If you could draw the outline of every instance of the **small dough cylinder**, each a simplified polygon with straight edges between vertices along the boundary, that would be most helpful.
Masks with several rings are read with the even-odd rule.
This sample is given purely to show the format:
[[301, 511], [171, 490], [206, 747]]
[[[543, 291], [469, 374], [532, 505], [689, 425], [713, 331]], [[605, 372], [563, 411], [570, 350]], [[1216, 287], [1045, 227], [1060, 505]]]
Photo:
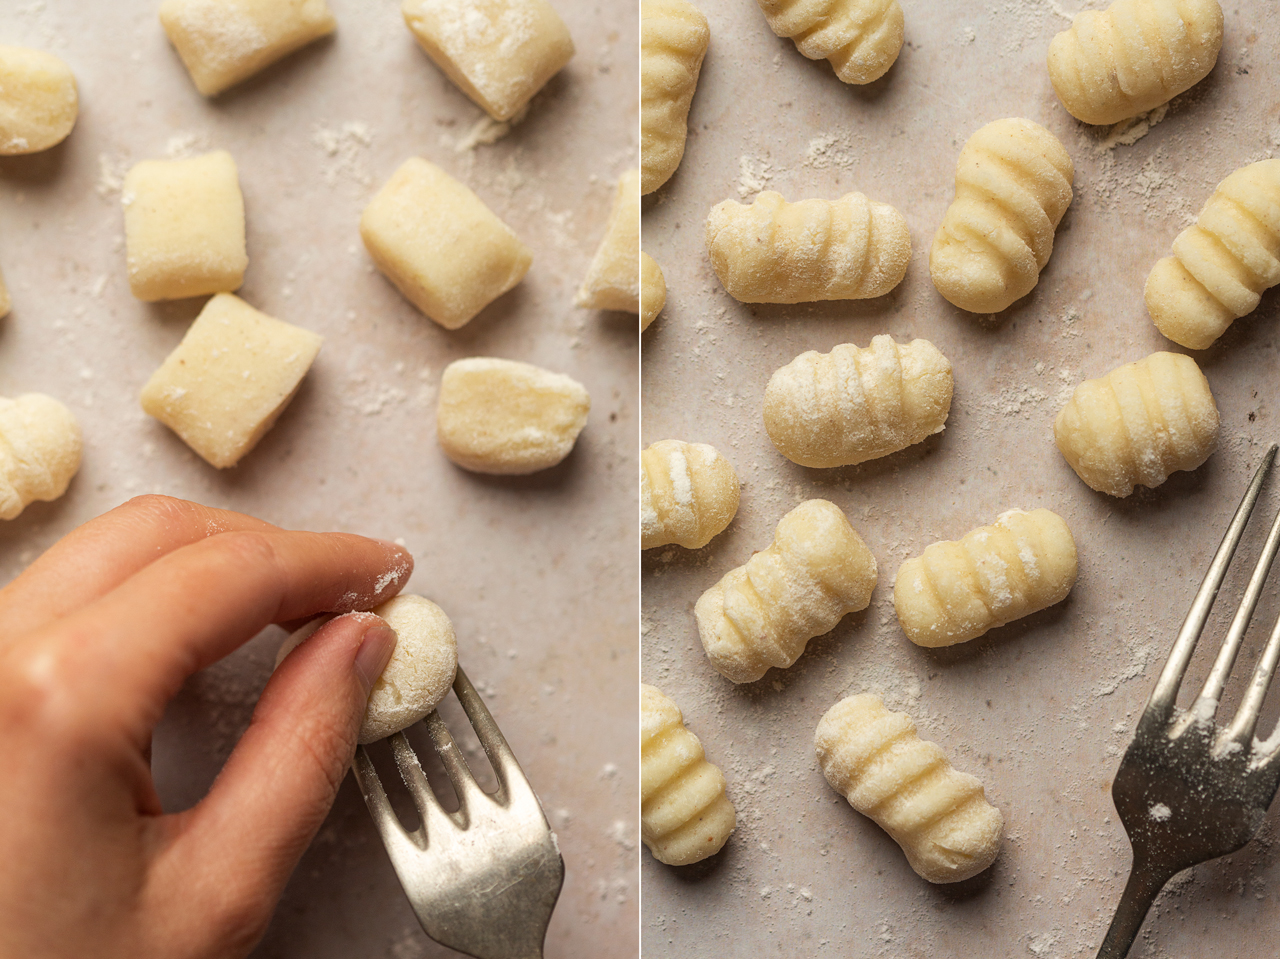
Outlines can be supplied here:
[[1012, 510], [1001, 515], [994, 524], [973, 530], [957, 541], [941, 541], [928, 546], [921, 556], [907, 559], [898, 571], [894, 585], [894, 605], [900, 623], [909, 640], [920, 646], [935, 648], [972, 640], [1002, 625], [1058, 603], [1068, 595], [1077, 577], [1077, 550], [1065, 520], [1045, 508], [1032, 511]]
[[898, 0], [757, 0], [770, 27], [776, 35], [792, 39], [801, 53], [809, 59], [828, 59], [842, 82], [852, 84], [868, 84], [885, 74], [897, 59], [904, 41], [904, 15]]
[[641, 454], [641, 496], [642, 550], [672, 544], [691, 549], [701, 548], [727, 527], [735, 515], [739, 504], [739, 480], [730, 463], [713, 447], [707, 444], [664, 440], [647, 447]]
[[1208, 382], [1193, 359], [1184, 355], [1158, 351], [1142, 360], [1119, 367], [1103, 377], [1081, 383], [1055, 421], [1054, 430], [1058, 449], [1080, 478], [1093, 489], [1118, 497], [1128, 497], [1136, 484], [1154, 488], [1162, 484], [1173, 471], [1196, 469], [1208, 458], [1215, 445], [1220, 419]]
[[707, 18], [687, 0], [641, 0], [641, 119], [642, 195], [658, 190], [674, 173], [684, 154], [689, 111], [710, 37]]
[[654, 259], [646, 253], [640, 252], [640, 272], [641, 291], [640, 295], [641, 313], [640, 328], [642, 332], [655, 320], [665, 305], [667, 290], [663, 273]]
[[46, 150], [64, 140], [70, 133], [78, 116], [78, 93], [75, 78], [69, 66], [55, 55], [41, 50], [0, 45], [0, 155], [23, 155]]
[[63, 495], [81, 463], [82, 439], [78, 424], [68, 408], [51, 397], [37, 393], [20, 395], [15, 399], [0, 397], [0, 520], [13, 520], [33, 501], [54, 501]]
[[878, 695], [860, 694], [841, 701], [826, 711], [815, 732], [816, 755], [827, 781], [856, 810], [872, 819], [900, 845], [913, 871], [931, 883], [952, 883], [973, 877], [993, 864], [1002, 844], [1003, 815], [986, 800], [983, 786], [975, 776], [955, 770], [939, 746], [919, 738], [914, 722], [904, 713], [889, 712]]
[[641, 683], [641, 789], [642, 839], [656, 860], [669, 865], [684, 865], [700, 861], [719, 852], [736, 826], [736, 811], [726, 794], [725, 777], [719, 768], [707, 761], [698, 737], [686, 729], [681, 711], [674, 702], [655, 687]]
[[838, 506], [828, 501], [814, 498], [791, 510], [778, 524], [772, 545], [756, 554], [743, 566], [732, 570], [700, 597], [694, 609], [700, 638], [711, 664], [724, 676], [737, 684], [761, 679], [770, 666], [788, 668], [800, 657], [808, 641], [831, 630], [847, 613], [867, 608], [877, 579], [877, 562]]
[[1074, 167], [1062, 144], [1045, 128], [1024, 118], [995, 120], [975, 132], [962, 148], [957, 162], [956, 194], [935, 236], [930, 254], [930, 273], [935, 286], [942, 296], [959, 308], [981, 314], [998, 313], [1032, 291], [1051, 255], [1056, 229], [1073, 198]]
[[953, 393], [952, 366], [933, 344], [921, 338], [901, 346], [886, 335], [877, 335], [866, 349], [841, 343], [826, 354], [808, 350], [772, 374], [764, 396], [764, 420], [767, 433], [781, 454], [803, 466], [825, 468], [856, 464], [904, 449], [944, 429]]
[[791, 303], [825, 300], [873, 298], [890, 292], [904, 277], [910, 257], [910, 238], [905, 218], [890, 205], [872, 201], [860, 193], [850, 193], [836, 200], [809, 199], [790, 204], [774, 191], [761, 192], [749, 206], [726, 199], [711, 210], [706, 223], [706, 245], [716, 274], [728, 293], [740, 302]]
[[591, 309], [614, 310], [636, 313], [640, 312], [641, 280], [639, 275], [640, 265], [640, 175], [638, 170], [630, 170], [620, 178], [604, 235], [575, 299], [575, 306]]

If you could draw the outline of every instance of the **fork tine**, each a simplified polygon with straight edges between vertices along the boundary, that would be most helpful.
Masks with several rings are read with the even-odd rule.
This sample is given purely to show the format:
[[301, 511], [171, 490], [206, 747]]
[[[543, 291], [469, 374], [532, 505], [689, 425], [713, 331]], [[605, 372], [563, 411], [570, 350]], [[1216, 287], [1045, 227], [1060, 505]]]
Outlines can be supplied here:
[[484, 793], [476, 781], [445, 723], [437, 711], [433, 711], [425, 720], [428, 733], [453, 787], [459, 803], [459, 813], [464, 817], [468, 816], [469, 804]]
[[[445, 834], [446, 822], [450, 817], [439, 803], [421, 767], [419, 759], [403, 733], [399, 732], [390, 737], [391, 748], [402, 779], [411, 796], [422, 822], [423, 838], [428, 842], [436, 841]], [[426, 719], [439, 716], [434, 710]]]
[[1230, 523], [1175, 641], [1171, 652], [1145, 708], [1143, 720], [1167, 721], [1172, 713], [1179, 687], [1229, 565], [1261, 490], [1263, 483], [1275, 460], [1278, 445], [1272, 444], [1266, 452]]
[[513, 797], [513, 791], [534, 796], [532, 789], [504, 736], [481, 698], [460, 666], [456, 674], [453, 688], [493, 768], [498, 784], [497, 799], [506, 805]]
[[390, 803], [373, 763], [364, 746], [360, 746], [353, 760], [352, 770], [363, 797], [379, 831], [384, 838], [394, 835], [404, 835], [404, 831]]
[[1246, 745], [1253, 736], [1263, 703], [1280, 656], [1280, 619], [1278, 619], [1261, 656], [1237, 713], [1223, 735], [1224, 741]]

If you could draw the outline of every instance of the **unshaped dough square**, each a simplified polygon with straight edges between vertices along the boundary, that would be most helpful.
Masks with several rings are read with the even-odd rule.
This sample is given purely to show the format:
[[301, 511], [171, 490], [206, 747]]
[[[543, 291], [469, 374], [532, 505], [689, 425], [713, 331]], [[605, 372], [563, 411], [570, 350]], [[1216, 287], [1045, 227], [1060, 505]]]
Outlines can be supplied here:
[[217, 151], [188, 159], [143, 161], [132, 167], [122, 187], [129, 283], [133, 294], [146, 302], [233, 291], [241, 286], [247, 264], [244, 205], [234, 159], [225, 151]]
[[497, 121], [511, 119], [555, 73], [566, 65], [574, 54], [574, 44], [564, 23], [547, 0], [403, 0], [402, 11], [406, 23], [422, 48], [446, 75]]
[[78, 114], [78, 93], [74, 76], [67, 64], [52, 54], [40, 50], [0, 45], [0, 155], [28, 154], [50, 148], [60, 142], [70, 133]]
[[532, 258], [531, 251], [470, 189], [427, 160], [412, 158], [404, 162], [364, 210], [360, 226], [363, 242], [380, 270], [425, 315], [447, 329], [456, 329], [467, 323], [489, 303], [516, 285], [528, 271]]
[[201, 94], [213, 96], [234, 85], [312, 41], [333, 32], [337, 24], [325, 0], [164, 0], [159, 11], [160, 22]]
[[142, 409], [174, 430], [199, 455], [218, 469], [233, 466], [256, 445], [289, 403], [321, 347], [321, 336], [263, 314], [232, 294], [218, 294], [208, 302], [182, 340], [144, 387], [141, 397]]
[[577, 306], [592, 309], [616, 310], [640, 313], [639, 245], [640, 241], [640, 171], [636, 169], [627, 172], [620, 178], [603, 240], [596, 252], [575, 301]]

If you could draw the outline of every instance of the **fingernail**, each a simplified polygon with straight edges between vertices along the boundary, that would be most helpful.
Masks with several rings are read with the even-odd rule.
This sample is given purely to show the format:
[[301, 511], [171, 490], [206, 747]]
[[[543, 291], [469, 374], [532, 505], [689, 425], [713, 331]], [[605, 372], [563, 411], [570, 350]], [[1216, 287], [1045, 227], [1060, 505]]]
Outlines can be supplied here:
[[395, 648], [397, 637], [395, 631], [384, 624], [378, 624], [369, 628], [364, 634], [354, 662], [356, 674], [367, 699], [373, 687], [390, 661]]

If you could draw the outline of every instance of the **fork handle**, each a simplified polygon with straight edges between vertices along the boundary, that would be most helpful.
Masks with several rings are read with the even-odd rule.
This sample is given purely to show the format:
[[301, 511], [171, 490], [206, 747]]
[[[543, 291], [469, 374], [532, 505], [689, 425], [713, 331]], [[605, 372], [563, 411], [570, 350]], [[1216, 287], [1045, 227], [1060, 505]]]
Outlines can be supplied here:
[[1152, 864], [1135, 860], [1115, 915], [1097, 955], [1097, 959], [1125, 959], [1157, 895], [1177, 871], [1170, 872], [1167, 868], [1153, 867]]

